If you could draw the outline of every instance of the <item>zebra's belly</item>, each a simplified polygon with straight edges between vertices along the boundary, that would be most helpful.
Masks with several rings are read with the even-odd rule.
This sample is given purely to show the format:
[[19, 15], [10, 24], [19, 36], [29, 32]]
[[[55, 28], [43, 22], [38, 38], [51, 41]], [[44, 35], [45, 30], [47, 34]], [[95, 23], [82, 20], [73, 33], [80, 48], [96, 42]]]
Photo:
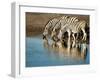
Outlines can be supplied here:
[[73, 28], [72, 27], [71, 32], [75, 33], [79, 33], [81, 30], [82, 29], [77, 29]]

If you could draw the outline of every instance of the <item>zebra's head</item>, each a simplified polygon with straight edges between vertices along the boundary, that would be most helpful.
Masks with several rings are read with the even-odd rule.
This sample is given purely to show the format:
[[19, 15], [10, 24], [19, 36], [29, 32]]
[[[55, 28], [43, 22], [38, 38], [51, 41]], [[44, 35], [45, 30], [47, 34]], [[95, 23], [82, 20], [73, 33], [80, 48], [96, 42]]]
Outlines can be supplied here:
[[66, 24], [60, 27], [62, 28], [59, 30], [58, 37], [61, 41], [63, 37], [63, 36], [66, 31], [68, 25]]
[[61, 29], [58, 34], [58, 39], [60, 39], [61, 41], [63, 33]]
[[47, 36], [49, 32], [50, 26], [51, 28], [51, 23], [49, 21], [45, 26], [44, 33], [43, 31], [43, 36]]
[[51, 37], [53, 41], [58, 42], [59, 40], [57, 35], [57, 31], [53, 30], [51, 34]]
[[48, 30], [45, 29], [43, 33], [43, 39], [46, 39], [46, 37], [48, 34]]
[[51, 32], [51, 37], [53, 37], [57, 35], [57, 33], [55, 29]]

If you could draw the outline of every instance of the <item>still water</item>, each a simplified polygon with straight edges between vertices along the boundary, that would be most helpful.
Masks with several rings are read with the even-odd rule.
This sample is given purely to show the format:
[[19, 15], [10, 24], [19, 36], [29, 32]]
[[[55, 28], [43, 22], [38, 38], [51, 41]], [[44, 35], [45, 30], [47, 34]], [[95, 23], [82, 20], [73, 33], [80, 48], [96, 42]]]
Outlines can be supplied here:
[[26, 37], [26, 62], [25, 60], [26, 67], [33, 67], [48, 66], [55, 66], [70, 65], [78, 65], [85, 64], [89, 64], [90, 60], [90, 54], [89, 45], [87, 44], [81, 44], [79, 48], [63, 49], [59, 50], [61, 49], [54, 49], [50, 47], [44, 47], [42, 38], [40, 37]]

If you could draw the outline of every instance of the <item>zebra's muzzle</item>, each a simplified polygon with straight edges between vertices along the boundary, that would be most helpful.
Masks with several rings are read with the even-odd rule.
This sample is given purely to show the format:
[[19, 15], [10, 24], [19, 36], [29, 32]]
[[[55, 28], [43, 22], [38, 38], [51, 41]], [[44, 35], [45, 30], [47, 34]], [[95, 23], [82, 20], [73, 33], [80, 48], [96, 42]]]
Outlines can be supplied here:
[[46, 37], [47, 36], [43, 35], [43, 39], [46, 39]]

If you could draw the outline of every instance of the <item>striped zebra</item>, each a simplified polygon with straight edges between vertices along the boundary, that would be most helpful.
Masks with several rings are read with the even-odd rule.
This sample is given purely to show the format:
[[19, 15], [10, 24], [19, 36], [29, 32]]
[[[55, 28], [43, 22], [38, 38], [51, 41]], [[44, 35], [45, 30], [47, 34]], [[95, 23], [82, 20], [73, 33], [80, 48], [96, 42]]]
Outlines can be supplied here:
[[[59, 22], [58, 22], [58, 24], [56, 24], [52, 32], [52, 38], [53, 36], [57, 35], [58, 39], [62, 40], [62, 33], [64, 33], [66, 31], [68, 32], [68, 36], [70, 38], [70, 35], [71, 35], [71, 28], [70, 27], [71, 24], [73, 24], [79, 21], [77, 17], [72, 17], [72, 16], [62, 16]], [[61, 28], [59, 29], [59, 33], [57, 34], [57, 30], [58, 30], [58, 28]], [[66, 27], [67, 29], [65, 29]], [[60, 25], [60, 26], [59, 25]], [[58, 26], [59, 26], [59, 27]]]
[[[57, 29], [58, 30], [60, 27], [61, 22], [60, 22], [63, 18], [65, 21], [65, 18], [69, 17], [67, 16], [59, 16], [61, 17], [57, 17], [52, 19], [48, 21], [45, 27], [43, 34], [43, 39], [47, 39], [47, 36], [51, 35], [49, 36], [51, 37], [53, 41], [57, 41], [57, 35], [53, 36], [52, 35], [52, 31]], [[56, 31], [56, 32], [57, 32], [58, 31]]]
[[75, 35], [76, 33], [78, 37], [78, 33], [82, 30], [83, 34], [83, 36], [82, 40], [86, 40], [87, 36], [86, 31], [85, 33], [86, 21], [84, 20], [80, 20], [82, 21], [78, 21], [70, 24], [66, 24], [63, 26], [62, 27], [58, 35], [60, 39], [61, 39], [61, 38], [66, 31], [67, 31], [69, 35], [69, 39], [72, 32], [73, 34], [72, 35], [75, 41], [76, 39], [75, 40]]
[[48, 21], [45, 27], [43, 34], [43, 39], [44, 39], [48, 38], [46, 37], [50, 35], [52, 31], [55, 26], [59, 21], [60, 18], [58, 17], [56, 18], [54, 18]]

